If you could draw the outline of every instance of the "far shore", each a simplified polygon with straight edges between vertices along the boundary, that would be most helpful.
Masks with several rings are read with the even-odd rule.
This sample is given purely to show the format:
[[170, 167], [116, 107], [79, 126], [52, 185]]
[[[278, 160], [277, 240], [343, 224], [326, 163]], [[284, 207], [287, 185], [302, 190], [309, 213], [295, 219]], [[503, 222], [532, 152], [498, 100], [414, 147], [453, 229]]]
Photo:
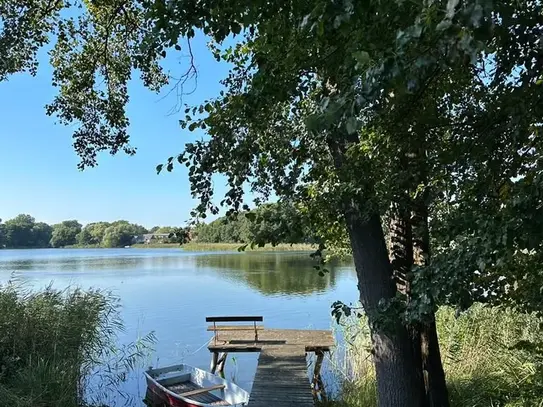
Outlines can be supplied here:
[[[243, 243], [203, 243], [193, 242], [182, 245], [174, 243], [133, 244], [129, 248], [146, 249], [172, 249], [188, 251], [242, 251], [245, 246], [244, 251], [257, 251], [261, 252], [280, 251], [315, 251], [317, 246], [309, 244], [279, 244], [275, 246], [268, 244], [262, 247], [247, 245]], [[75, 245], [57, 249], [106, 249], [106, 248], [95, 245]], [[18, 247], [20, 248], [5, 248], [10, 250], [13, 249], [51, 249], [49, 248]]]
[[316, 251], [317, 246], [309, 244], [290, 244], [282, 243], [275, 246], [268, 244], [262, 247], [247, 245], [243, 243], [204, 243], [192, 242], [181, 246], [182, 249], [188, 251], [233, 251], [244, 250], [241, 248], [245, 247], [245, 251]]
[[308, 244], [279, 244], [275, 246], [268, 244], [263, 247], [254, 246], [252, 249], [250, 244], [246, 245], [245, 243], [215, 243], [191, 242], [181, 246], [178, 244], [169, 244], [165, 243], [161, 244], [137, 244], [130, 246], [133, 248], [162, 248], [181, 249], [185, 251], [241, 251], [245, 247], [245, 251], [314, 251], [318, 247]]

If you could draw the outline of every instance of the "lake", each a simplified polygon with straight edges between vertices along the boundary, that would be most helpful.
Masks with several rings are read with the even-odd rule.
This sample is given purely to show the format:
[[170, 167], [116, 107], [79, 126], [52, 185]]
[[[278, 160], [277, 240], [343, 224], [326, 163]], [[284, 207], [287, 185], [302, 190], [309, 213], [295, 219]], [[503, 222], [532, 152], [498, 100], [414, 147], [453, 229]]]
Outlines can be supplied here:
[[[0, 250], [0, 283], [7, 281], [13, 273], [33, 287], [40, 288], [52, 283], [55, 288], [74, 286], [110, 289], [120, 298], [126, 331], [118, 339], [125, 344], [154, 330], [157, 340], [150, 364], [162, 366], [182, 362], [209, 370], [210, 354], [206, 347], [210, 334], [206, 329], [205, 317], [215, 315], [263, 315], [265, 327], [306, 329], [331, 329], [330, 305], [335, 301], [355, 302], [358, 297], [355, 273], [351, 262], [332, 263], [328, 268], [330, 272], [321, 277], [313, 267], [315, 263], [306, 252], [189, 252], [173, 249], [38, 249], [34, 250]], [[226, 377], [234, 380], [242, 387], [250, 391], [256, 367], [258, 354], [240, 353], [228, 358], [226, 366]], [[140, 368], [126, 384], [126, 391], [137, 399], [141, 399], [146, 391]]]

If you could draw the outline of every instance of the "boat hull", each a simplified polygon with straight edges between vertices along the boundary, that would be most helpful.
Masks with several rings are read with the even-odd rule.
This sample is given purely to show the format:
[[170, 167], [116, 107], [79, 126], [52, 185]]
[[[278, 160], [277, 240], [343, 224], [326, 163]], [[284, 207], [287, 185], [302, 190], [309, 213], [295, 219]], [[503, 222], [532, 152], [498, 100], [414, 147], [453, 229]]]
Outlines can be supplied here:
[[[153, 405], [165, 405], [171, 407], [195, 407], [244, 406], [248, 403], [249, 394], [235, 384], [209, 372], [187, 365], [182, 364], [158, 369], [149, 369], [145, 374], [147, 385], [147, 400]], [[200, 392], [197, 390], [213, 388], [214, 390]]]

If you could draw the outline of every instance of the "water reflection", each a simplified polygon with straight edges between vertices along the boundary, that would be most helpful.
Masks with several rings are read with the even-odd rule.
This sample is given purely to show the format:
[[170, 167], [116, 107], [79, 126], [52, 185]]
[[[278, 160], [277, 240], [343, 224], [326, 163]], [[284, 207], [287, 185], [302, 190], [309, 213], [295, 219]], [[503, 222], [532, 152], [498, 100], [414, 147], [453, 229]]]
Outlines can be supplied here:
[[265, 295], [305, 295], [324, 292], [334, 287], [339, 274], [351, 272], [350, 263], [340, 262], [331, 263], [326, 268], [330, 271], [321, 277], [314, 268], [317, 263], [309, 257], [308, 252], [284, 252], [206, 253], [202, 252], [192, 253], [179, 250], [157, 250], [151, 249], [137, 250], [127, 249], [111, 250], [106, 249], [82, 250], [40, 250], [0, 251], [0, 272], [42, 272], [46, 274], [54, 274], [106, 272], [129, 272], [164, 273], [187, 276], [196, 273], [211, 275], [237, 283], [241, 283]]
[[[12, 251], [0, 251], [0, 271], [68, 271], [72, 272], [97, 271], [116, 271], [132, 269], [139, 270], [184, 269], [195, 267], [193, 257], [175, 249], [169, 252], [149, 250], [111, 250], [105, 249], [83, 250], [70, 250], [52, 249], [50, 250], [21, 250], [16, 253]], [[3, 256], [4, 252], [8, 256]]]
[[207, 267], [219, 270], [223, 270], [227, 278], [238, 280], [266, 295], [302, 295], [325, 291], [335, 286], [338, 273], [347, 272], [344, 266], [349, 263], [334, 262], [326, 267], [330, 271], [321, 277], [314, 267], [317, 263], [309, 257], [309, 253], [250, 253], [211, 255], [194, 258], [198, 267]]

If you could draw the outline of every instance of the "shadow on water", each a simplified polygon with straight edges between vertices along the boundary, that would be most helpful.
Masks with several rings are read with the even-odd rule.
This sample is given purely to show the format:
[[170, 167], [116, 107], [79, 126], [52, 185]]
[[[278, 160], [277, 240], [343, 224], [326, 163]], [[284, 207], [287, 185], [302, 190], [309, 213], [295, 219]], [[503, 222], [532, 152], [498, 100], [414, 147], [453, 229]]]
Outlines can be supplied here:
[[272, 253], [247, 252], [239, 254], [227, 254], [200, 256], [194, 259], [197, 266], [226, 271], [224, 275], [228, 279], [242, 282], [266, 295], [301, 295], [322, 292], [334, 287], [339, 274], [346, 271], [344, 266], [349, 265], [348, 261], [343, 263], [337, 261], [327, 265], [328, 273], [321, 277], [314, 267], [317, 263], [309, 257], [309, 253], [276, 252]]

